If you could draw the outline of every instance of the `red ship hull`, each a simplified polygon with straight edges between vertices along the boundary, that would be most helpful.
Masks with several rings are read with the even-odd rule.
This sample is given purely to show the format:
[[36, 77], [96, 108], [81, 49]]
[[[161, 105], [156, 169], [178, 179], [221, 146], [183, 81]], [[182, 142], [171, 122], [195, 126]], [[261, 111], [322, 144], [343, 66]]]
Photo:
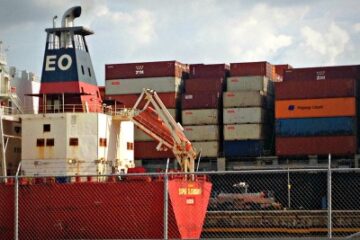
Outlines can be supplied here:
[[[49, 184], [19, 185], [19, 239], [72, 239], [76, 238], [87, 239], [164, 239], [164, 181], [122, 181], [121, 182], [95, 183], [77, 183], [61, 184], [55, 183]], [[14, 239], [14, 185], [0, 185], [0, 239]], [[168, 216], [168, 238], [182, 238], [178, 228], [172, 204], [170, 202]], [[202, 227], [203, 221], [200, 216], [200, 227]]]

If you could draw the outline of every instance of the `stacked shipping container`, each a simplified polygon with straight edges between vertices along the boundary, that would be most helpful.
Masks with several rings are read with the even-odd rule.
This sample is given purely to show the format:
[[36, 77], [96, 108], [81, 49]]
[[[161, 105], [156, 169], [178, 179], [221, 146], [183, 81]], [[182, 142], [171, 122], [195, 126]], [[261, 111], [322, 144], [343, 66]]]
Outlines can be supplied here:
[[[175, 61], [164, 61], [162, 62], [128, 63], [124, 64], [109, 64], [105, 66], [105, 70], [106, 84], [105, 88], [106, 94], [106, 99], [117, 100], [119, 107], [133, 107], [136, 101], [145, 87], [156, 91], [166, 107], [167, 107], [171, 115], [177, 120], [180, 120], [177, 111], [180, 98], [182, 84], [182, 80], [188, 76], [189, 70], [189, 66]], [[174, 157], [171, 151], [156, 151], [157, 142], [137, 128], [134, 135], [135, 142], [135, 159], [153, 159]]]
[[358, 87], [357, 81], [359, 77], [359, 66], [343, 66], [339, 67], [325, 67], [313, 68], [291, 69], [285, 71], [284, 81], [280, 83], [276, 83], [276, 109], [275, 113], [276, 119], [276, 155], [283, 156], [326, 155], [330, 153], [334, 155], [351, 155], [357, 153], [357, 129]]
[[223, 93], [224, 143], [224, 155], [231, 158], [260, 156], [265, 153], [265, 148], [270, 149], [270, 142], [272, 134], [273, 100], [273, 84], [272, 79], [276, 77], [275, 71], [273, 66], [267, 62], [255, 62], [251, 63], [232, 63], [230, 69], [230, 76], [227, 80], [227, 92]]
[[[204, 157], [218, 157], [222, 151], [227, 158], [254, 157], [264, 155], [267, 148], [271, 150], [274, 114], [274, 93], [276, 89], [276, 155], [283, 156], [324, 155], [330, 153], [334, 155], [348, 155], [357, 153], [358, 122], [357, 118], [358, 100], [358, 81], [360, 77], [360, 66], [327, 67], [294, 69], [289, 65], [272, 65], [266, 62], [240, 63], [232, 63], [230, 69], [230, 77], [226, 78], [229, 73], [229, 67], [224, 64], [203, 65], [203, 64], [185, 65], [175, 61], [164, 62], [117, 64], [106, 65], [106, 86], [102, 95], [105, 100], [116, 100], [121, 107], [133, 107], [143, 88], [150, 88], [156, 91], [173, 117], [182, 121], [186, 135], [196, 148], [201, 151]], [[137, 128], [135, 134], [135, 158], [140, 159], [158, 159], [174, 157], [170, 151], [160, 152], [155, 150], [157, 143]], [[182, 86], [182, 79], [189, 77]], [[181, 104], [181, 116], [177, 114]], [[273, 80], [277, 82], [274, 91]], [[227, 92], [222, 91], [227, 85]]]
[[224, 80], [228, 72], [228, 66], [224, 64], [213, 64], [209, 65], [199, 64], [190, 65], [190, 78], [185, 81], [185, 91], [182, 97], [182, 123], [184, 127], [184, 133], [192, 143], [196, 149], [201, 150], [201, 155], [204, 157], [217, 157], [220, 150], [222, 136], [220, 127], [222, 123], [221, 119], [220, 110], [222, 107], [221, 100], [223, 89]]

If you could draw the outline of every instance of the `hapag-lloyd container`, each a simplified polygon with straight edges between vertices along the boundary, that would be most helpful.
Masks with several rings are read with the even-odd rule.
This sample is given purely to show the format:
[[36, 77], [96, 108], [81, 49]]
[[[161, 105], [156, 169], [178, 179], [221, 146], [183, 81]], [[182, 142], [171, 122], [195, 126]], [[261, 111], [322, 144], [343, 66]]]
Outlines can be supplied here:
[[297, 99], [326, 98], [349, 97], [354, 97], [358, 95], [356, 80], [357, 79], [351, 78], [347, 79], [329, 79], [325, 81], [286, 81], [275, 84], [276, 99]]
[[267, 134], [269, 133], [268, 128], [269, 130], [269, 126], [262, 124], [231, 124], [229, 125], [224, 125], [224, 140], [258, 140], [266, 138]]
[[219, 123], [219, 114], [218, 109], [195, 109], [193, 110], [182, 110], [182, 123], [184, 126], [187, 125], [218, 125]]
[[161, 61], [157, 62], [145, 62], [133, 63], [111, 64], [105, 64], [105, 80], [120, 79], [138, 78], [159, 77], [171, 77], [169, 76], [181, 78], [189, 72], [189, 66], [176, 61]]
[[276, 119], [276, 135], [279, 136], [289, 137], [294, 136], [323, 136], [346, 135], [356, 135], [356, 119], [353, 117], [334, 117], [330, 118], [309, 118], [287, 119]]
[[237, 91], [233, 92], [224, 92], [223, 95], [223, 104], [224, 108], [239, 107], [265, 107], [266, 103], [266, 94], [262, 91]]
[[[135, 127], [134, 132], [134, 140], [137, 141], [154, 141], [154, 138], [153, 138], [137, 127]], [[178, 119], [177, 113], [177, 109], [168, 109], [168, 110], [171, 115], [175, 120]]]
[[249, 76], [245, 77], [231, 77], [227, 78], [227, 91], [263, 91], [269, 94], [273, 94], [274, 91], [273, 82], [269, 80], [269, 78], [261, 76]]
[[185, 87], [185, 91], [186, 93], [203, 92], [222, 92], [223, 88], [223, 86], [224, 78], [193, 78], [191, 79], [187, 79], [184, 81]]
[[360, 78], [360, 65], [351, 65], [347, 66], [333, 66], [325, 67], [303, 68], [299, 68], [289, 69], [284, 72], [284, 81], [312, 81], [319, 80], [340, 79], [344, 79], [353, 78], [357, 79]]
[[208, 109], [206, 108], [213, 109], [218, 108], [220, 99], [220, 94], [217, 92], [198, 92], [196, 93], [187, 93], [182, 95], [182, 109]]
[[223, 146], [224, 156], [229, 158], [234, 157], [255, 157], [264, 155], [264, 141], [262, 140], [242, 140], [238, 141], [224, 141]]
[[218, 156], [219, 148], [219, 142], [217, 141], [200, 141], [196, 142], [192, 142], [192, 144], [199, 153], [201, 150], [201, 156], [204, 157], [216, 157]]
[[[132, 108], [135, 104], [140, 95], [140, 93], [137, 94], [130, 94], [112, 95], [108, 95], [107, 94], [106, 99], [110, 99], [115, 100], [119, 103], [117, 107], [126, 108]], [[177, 107], [177, 103], [180, 101], [179, 94], [180, 93], [175, 92], [171, 92], [167, 93], [156, 93], [164, 104], [166, 108], [170, 109], [175, 108]], [[145, 104], [142, 104], [138, 106], [141, 108]]]
[[351, 155], [356, 153], [357, 149], [357, 141], [356, 136], [319, 136], [315, 137], [276, 137], [276, 154], [279, 156], [284, 156], [317, 155], [326, 155], [330, 154], [335, 155]]
[[230, 68], [229, 65], [225, 64], [207, 64], [209, 65], [201, 64], [191, 64], [190, 67], [190, 78], [223, 78], [227, 76]]
[[156, 148], [158, 146], [158, 142], [154, 141], [135, 141], [134, 144], [134, 153], [135, 159], [150, 159], [169, 158], [174, 158], [174, 156], [171, 150], [163, 151], [157, 151]]
[[235, 63], [231, 63], [230, 66], [230, 75], [233, 76], [265, 76], [271, 79], [274, 79], [275, 73], [275, 68], [269, 63], [265, 61], [263, 62], [253, 62]]
[[276, 119], [283, 118], [291, 118], [324, 117], [350, 116], [356, 116], [356, 98], [324, 98], [322, 99], [316, 99], [294, 100], [277, 100], [275, 103], [275, 115]]
[[263, 123], [267, 121], [266, 111], [263, 108], [259, 107], [250, 107], [248, 108], [231, 108], [223, 109], [223, 123], [226, 124], [247, 123]]
[[181, 83], [181, 78], [175, 77], [156, 77], [150, 78], [125, 79], [119, 79], [109, 80], [105, 81], [106, 89], [106, 95], [132, 94], [141, 93], [144, 88], [154, 90], [159, 93], [168, 92], [177, 92], [180, 90], [179, 87]]
[[184, 133], [187, 138], [191, 141], [219, 141], [219, 125], [191, 125], [189, 126], [184, 126]]

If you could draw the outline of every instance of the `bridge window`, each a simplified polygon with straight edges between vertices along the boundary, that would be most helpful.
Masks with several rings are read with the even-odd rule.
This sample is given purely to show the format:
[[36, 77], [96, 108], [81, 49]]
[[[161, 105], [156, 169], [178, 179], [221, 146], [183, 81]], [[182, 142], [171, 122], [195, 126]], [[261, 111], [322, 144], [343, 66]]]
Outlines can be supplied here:
[[82, 75], [85, 75], [84, 69], [83, 65], [81, 65]]
[[37, 147], [41, 147], [45, 146], [45, 139], [37, 139], [37, 144], [36, 142]]
[[107, 139], [105, 138], [100, 138], [99, 141], [99, 146], [104, 147], [108, 146], [107, 145]]
[[91, 70], [92, 69], [88, 68], [88, 73], [91, 78]]
[[50, 124], [44, 124], [43, 127], [43, 132], [50, 132], [51, 128]]
[[54, 146], [54, 139], [53, 138], [51, 139], [46, 139], [46, 146]]
[[72, 146], [78, 146], [79, 144], [78, 138], [70, 138], [69, 141], [69, 145]]
[[50, 33], [52, 34], [48, 34], [48, 49], [59, 49], [60, 46], [59, 41], [60, 43], [59, 39], [59, 35], [58, 37], [55, 33]]
[[81, 50], [86, 51], [86, 47], [84, 37], [81, 35], [74, 35], [75, 47], [77, 49]]
[[127, 150], [134, 150], [134, 143], [130, 142], [127, 142]]

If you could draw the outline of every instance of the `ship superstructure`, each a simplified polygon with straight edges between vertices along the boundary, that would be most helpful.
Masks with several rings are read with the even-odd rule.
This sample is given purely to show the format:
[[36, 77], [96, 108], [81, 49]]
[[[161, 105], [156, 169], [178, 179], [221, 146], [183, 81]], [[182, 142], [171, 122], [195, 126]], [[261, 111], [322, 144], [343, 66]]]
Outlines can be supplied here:
[[[34, 239], [72, 239], [80, 237], [89, 239], [144, 238], [162, 238], [164, 234], [159, 226], [164, 219], [164, 195], [166, 190], [169, 200], [169, 225], [175, 229], [169, 237], [193, 239], [200, 237], [212, 186], [203, 176], [198, 178], [193, 174], [196, 155], [196, 151], [184, 134], [181, 125], [174, 121], [171, 115], [155, 92], [149, 89], [145, 89], [133, 108], [120, 110], [103, 104], [93, 70], [85, 36], [92, 34], [90, 30], [80, 27], [74, 26], [74, 19], [80, 16], [82, 7], [74, 7], [64, 13], [61, 27], [46, 29], [47, 35], [40, 92], [27, 94], [40, 100], [38, 113], [28, 113], [16, 104], [3, 107], [0, 116], [0, 136], [2, 176], [17, 175], [26, 187], [19, 190], [21, 195], [24, 190], [31, 194], [23, 199], [19, 199], [19, 206], [25, 201], [32, 201], [32, 206], [19, 213], [21, 220], [27, 223], [21, 227], [19, 234]], [[158, 142], [157, 150], [171, 149], [184, 173], [183, 177], [165, 181], [168, 189], [164, 190], [164, 179], [140, 181], [136, 176], [134, 181], [126, 174], [130, 168], [134, 168], [134, 124]], [[11, 239], [15, 221], [6, 221], [13, 217], [13, 208], [0, 201], [0, 210], [5, 217], [0, 219], [0, 235], [0, 239]], [[5, 180], [6, 184], [0, 184], [0, 190], [7, 199], [13, 198], [11, 181]], [[9, 149], [15, 146], [13, 138], [19, 146], [17, 150], [18, 158], [8, 158]], [[60, 206], [55, 202], [49, 201], [49, 197], [56, 199], [63, 198]], [[132, 197], [128, 195], [129, 189], [134, 190], [139, 196]], [[119, 203], [127, 206], [125, 212], [119, 212]], [[86, 193], [79, 196], [78, 191], [79, 185]], [[151, 210], [145, 214], [140, 211], [145, 206]], [[37, 216], [47, 220], [38, 225]], [[77, 214], [80, 209], [86, 209], [86, 214]], [[36, 196], [40, 198], [33, 202], [30, 196]], [[62, 213], [53, 210], [59, 208], [63, 209]], [[112, 195], [104, 195], [105, 191], [110, 191]], [[102, 203], [95, 207], [88, 207], [94, 204]], [[143, 196], [151, 196], [149, 200]]]

